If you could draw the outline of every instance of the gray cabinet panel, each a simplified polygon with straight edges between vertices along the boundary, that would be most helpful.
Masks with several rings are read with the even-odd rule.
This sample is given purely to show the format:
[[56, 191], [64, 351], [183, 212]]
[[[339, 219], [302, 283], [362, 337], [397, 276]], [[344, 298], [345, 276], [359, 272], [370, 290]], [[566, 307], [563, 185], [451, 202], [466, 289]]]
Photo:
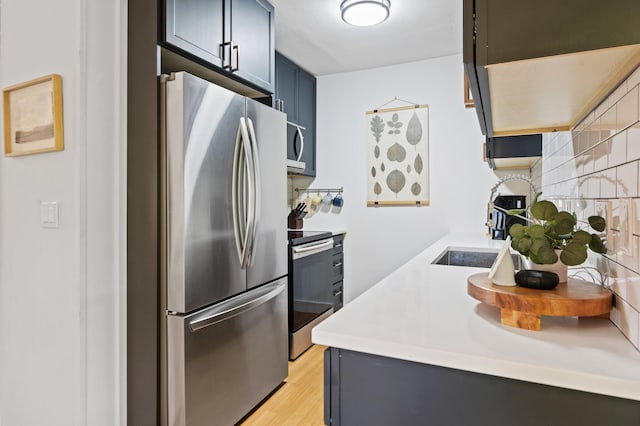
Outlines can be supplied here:
[[287, 120], [291, 122], [298, 122], [297, 114], [298, 110], [297, 102], [298, 98], [298, 89], [296, 84], [298, 72], [298, 67], [286, 58], [276, 52], [276, 98], [281, 100], [282, 110], [287, 116]]
[[192, 55], [203, 65], [244, 84], [254, 86], [264, 93], [274, 93], [275, 80], [274, 8], [267, 0], [164, 0], [164, 25], [161, 43], [184, 56]]
[[306, 165], [304, 174], [310, 176], [316, 176], [316, 143], [315, 139], [316, 131], [316, 78], [303, 70], [300, 70], [298, 77], [298, 124], [305, 128], [305, 148], [303, 152], [302, 159]]
[[275, 58], [273, 19], [274, 7], [264, 0], [232, 0], [231, 17], [231, 39], [237, 47], [237, 61], [235, 74], [249, 81], [270, 92], [274, 91]]
[[225, 0], [166, 0], [165, 11], [166, 16], [164, 37], [165, 41], [218, 67], [222, 66], [223, 60], [221, 53], [221, 46], [224, 41], [224, 18]]
[[[303, 127], [304, 147], [300, 161], [305, 162], [305, 169], [300, 174], [308, 176], [316, 176], [316, 78], [285, 57], [276, 52], [276, 106], [281, 105], [282, 109], [287, 115], [287, 121]], [[287, 132], [287, 159], [297, 160], [301, 146], [296, 127], [289, 125]]]
[[640, 402], [635, 401], [453, 369], [332, 348], [331, 353], [325, 356], [325, 383], [325, 419], [330, 419], [332, 425], [445, 425], [519, 425], [523, 426], [556, 425], [571, 426], [640, 425]]

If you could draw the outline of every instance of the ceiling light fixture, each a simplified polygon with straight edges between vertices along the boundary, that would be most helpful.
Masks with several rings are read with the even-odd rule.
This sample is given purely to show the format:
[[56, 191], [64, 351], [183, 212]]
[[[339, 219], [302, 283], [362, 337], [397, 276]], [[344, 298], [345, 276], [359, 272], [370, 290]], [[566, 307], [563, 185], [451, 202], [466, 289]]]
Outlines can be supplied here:
[[378, 24], [386, 20], [389, 16], [390, 0], [343, 0], [340, 6], [341, 14], [342, 18], [345, 22], [355, 26], [370, 26]]

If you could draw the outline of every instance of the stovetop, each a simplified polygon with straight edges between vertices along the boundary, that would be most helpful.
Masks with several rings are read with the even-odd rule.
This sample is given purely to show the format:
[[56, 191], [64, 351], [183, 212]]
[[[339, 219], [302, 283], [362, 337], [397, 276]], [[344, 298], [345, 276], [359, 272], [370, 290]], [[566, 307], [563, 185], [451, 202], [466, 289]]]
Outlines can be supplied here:
[[294, 230], [290, 229], [288, 231], [289, 246], [295, 246], [324, 239], [332, 237], [332, 232], [324, 231]]

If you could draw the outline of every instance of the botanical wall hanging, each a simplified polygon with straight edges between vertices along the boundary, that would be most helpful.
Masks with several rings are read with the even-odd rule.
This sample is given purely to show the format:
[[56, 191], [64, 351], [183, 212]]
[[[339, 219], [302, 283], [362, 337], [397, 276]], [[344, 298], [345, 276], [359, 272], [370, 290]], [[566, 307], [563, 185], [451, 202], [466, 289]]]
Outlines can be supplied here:
[[384, 109], [377, 109], [366, 113], [366, 138], [368, 157], [368, 181], [367, 206], [400, 205], [428, 205], [429, 201], [428, 114], [428, 105], [411, 105], [413, 106]]

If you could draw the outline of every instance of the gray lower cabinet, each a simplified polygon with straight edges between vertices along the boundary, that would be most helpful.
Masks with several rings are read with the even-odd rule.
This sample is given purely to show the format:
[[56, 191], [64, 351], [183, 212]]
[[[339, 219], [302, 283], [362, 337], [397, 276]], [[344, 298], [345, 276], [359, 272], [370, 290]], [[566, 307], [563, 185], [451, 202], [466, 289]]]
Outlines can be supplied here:
[[160, 42], [163, 46], [190, 57], [234, 79], [253, 86], [265, 93], [274, 93], [275, 80], [274, 7], [266, 0], [164, 0], [163, 29]]
[[333, 310], [335, 312], [343, 307], [343, 290], [344, 268], [344, 254], [343, 249], [344, 239], [344, 235], [340, 234], [333, 237], [334, 242], [333, 246], [332, 261], [332, 268], [331, 279], [333, 283], [332, 287], [333, 305]]
[[527, 426], [553, 425], [562, 426], [600, 426], [605, 425], [628, 426], [640, 424], [640, 402], [476, 373], [424, 364], [334, 348], [325, 350], [324, 365], [324, 420], [327, 425], [410, 426], [439, 425], [508, 426], [512, 425]]
[[[290, 124], [287, 133], [287, 159], [296, 160], [300, 157], [300, 161], [305, 163], [305, 169], [292, 173], [316, 177], [316, 77], [276, 51], [276, 65], [275, 106], [287, 114], [287, 119]], [[299, 131], [303, 132], [302, 142], [299, 136]], [[300, 131], [295, 125], [305, 129]]]

